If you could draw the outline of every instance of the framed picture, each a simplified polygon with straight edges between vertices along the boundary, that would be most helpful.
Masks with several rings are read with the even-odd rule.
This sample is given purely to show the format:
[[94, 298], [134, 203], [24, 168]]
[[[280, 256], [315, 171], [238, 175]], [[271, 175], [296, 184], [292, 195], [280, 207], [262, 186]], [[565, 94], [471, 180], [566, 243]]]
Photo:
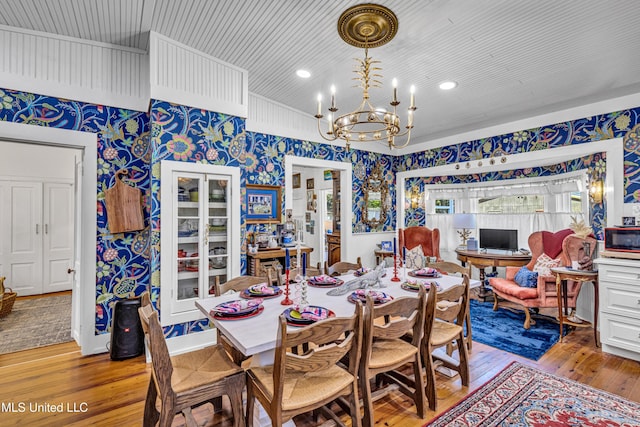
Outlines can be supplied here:
[[246, 184], [246, 206], [247, 210], [246, 223], [280, 223], [281, 217], [281, 186], [256, 185]]
[[631, 216], [623, 216], [622, 218], [624, 227], [625, 226], [635, 226], [636, 224], [636, 218]]
[[314, 179], [312, 178], [308, 178], [306, 182], [307, 182], [306, 188], [308, 189], [306, 190], [314, 189]]
[[315, 211], [315, 195], [313, 190], [307, 190], [307, 205], [306, 210], [309, 211]]
[[392, 242], [390, 241], [382, 241], [381, 244], [381, 250], [383, 251], [392, 252]]
[[332, 180], [332, 171], [330, 170], [324, 170], [324, 179], [325, 181], [330, 180]]
[[292, 175], [292, 184], [294, 189], [300, 188], [301, 186], [301, 175], [300, 173], [296, 173]]
[[311, 212], [306, 212], [305, 215], [305, 222], [307, 222], [307, 223], [311, 221]]

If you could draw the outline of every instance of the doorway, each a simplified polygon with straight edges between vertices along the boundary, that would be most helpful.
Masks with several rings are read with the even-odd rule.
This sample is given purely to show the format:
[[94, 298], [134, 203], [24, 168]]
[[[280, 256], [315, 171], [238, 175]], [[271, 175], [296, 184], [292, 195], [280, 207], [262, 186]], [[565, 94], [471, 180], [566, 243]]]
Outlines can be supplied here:
[[[0, 143], [0, 151], [4, 154], [0, 160], [0, 205], [4, 207], [0, 217], [0, 275], [6, 277], [6, 284], [19, 295], [12, 313], [5, 319], [13, 338], [7, 337], [5, 352], [11, 349], [26, 349], [72, 340], [71, 325], [73, 275], [71, 273], [75, 262], [76, 198], [76, 165], [82, 157], [82, 149], [27, 142], [16, 142], [2, 139]], [[38, 340], [22, 339], [20, 332], [34, 327], [41, 328]], [[57, 324], [55, 334], [47, 334], [47, 324]], [[38, 307], [45, 309], [46, 313], [38, 313]], [[41, 323], [47, 317], [47, 323]]]
[[[95, 286], [96, 268], [95, 255], [97, 220], [96, 202], [97, 174], [97, 135], [91, 133], [0, 121], [0, 139], [16, 143], [22, 143], [38, 147], [45, 146], [76, 149], [78, 154], [74, 167], [74, 180], [76, 184], [74, 200], [75, 210], [75, 252], [71, 269], [76, 271], [73, 275], [71, 324], [72, 336], [81, 348], [82, 354], [92, 354], [103, 352], [109, 338], [109, 334], [95, 335]], [[42, 159], [38, 155], [34, 159]], [[81, 282], [88, 286], [80, 286]]]
[[[322, 176], [324, 170], [335, 170], [340, 171], [340, 177], [339, 181], [340, 185], [341, 193], [340, 197], [343, 202], [343, 207], [340, 211], [340, 223], [344, 225], [341, 228], [340, 241], [341, 253], [348, 257], [352, 233], [352, 214], [351, 210], [352, 192], [352, 163], [316, 159], [287, 155], [284, 160], [285, 168], [285, 209], [294, 209], [294, 216], [299, 215], [304, 215], [295, 209], [296, 203], [294, 196], [293, 181], [293, 174], [294, 168], [298, 170], [310, 168], [315, 170], [319, 170]], [[317, 220], [315, 224], [314, 233], [317, 234], [320, 227]], [[306, 188], [306, 181], [300, 184]], [[317, 248], [323, 247], [318, 243]]]
[[0, 219], [0, 233], [2, 237], [0, 252], [0, 274], [6, 277], [12, 289], [20, 296], [37, 295], [72, 290], [72, 277], [68, 270], [73, 268], [75, 252], [75, 214], [76, 164], [83, 155], [80, 149], [0, 140], [0, 150], [3, 154], [0, 164], [0, 205], [4, 207]]

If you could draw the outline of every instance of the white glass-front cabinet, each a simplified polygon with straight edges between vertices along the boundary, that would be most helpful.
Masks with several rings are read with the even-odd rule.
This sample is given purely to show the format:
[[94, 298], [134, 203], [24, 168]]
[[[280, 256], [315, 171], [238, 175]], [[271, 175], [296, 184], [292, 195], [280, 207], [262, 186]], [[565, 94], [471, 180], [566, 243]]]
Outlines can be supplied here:
[[160, 314], [162, 326], [205, 318], [195, 305], [195, 300], [213, 297], [216, 275], [223, 284], [228, 278], [240, 275], [240, 173], [239, 168], [170, 161], [161, 161], [161, 297]]

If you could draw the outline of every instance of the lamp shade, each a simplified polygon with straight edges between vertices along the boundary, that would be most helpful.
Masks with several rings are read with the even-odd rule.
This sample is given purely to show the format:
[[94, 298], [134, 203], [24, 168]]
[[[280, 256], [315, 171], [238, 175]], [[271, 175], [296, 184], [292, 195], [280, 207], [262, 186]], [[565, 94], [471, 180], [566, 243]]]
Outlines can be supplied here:
[[465, 213], [457, 213], [459, 214], [454, 214], [453, 219], [453, 227], [457, 229], [474, 229], [476, 226], [476, 218], [475, 214]]

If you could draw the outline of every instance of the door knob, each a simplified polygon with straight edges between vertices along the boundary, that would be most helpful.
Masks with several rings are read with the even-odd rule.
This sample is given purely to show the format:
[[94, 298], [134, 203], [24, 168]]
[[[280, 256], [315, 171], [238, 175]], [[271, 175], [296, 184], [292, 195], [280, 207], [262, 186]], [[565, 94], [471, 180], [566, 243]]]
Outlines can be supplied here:
[[75, 270], [71, 268], [68, 268], [67, 273], [70, 274], [75, 273]]

